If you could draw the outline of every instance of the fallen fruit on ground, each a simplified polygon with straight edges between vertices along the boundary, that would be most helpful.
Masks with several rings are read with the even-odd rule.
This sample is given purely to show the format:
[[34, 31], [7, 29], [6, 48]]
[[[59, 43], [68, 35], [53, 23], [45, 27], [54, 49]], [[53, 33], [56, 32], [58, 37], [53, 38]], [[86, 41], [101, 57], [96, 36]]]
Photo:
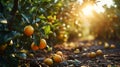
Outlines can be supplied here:
[[96, 57], [96, 53], [94, 52], [90, 52], [90, 56], [88, 57], [92, 58]]
[[80, 51], [81, 50], [77, 49], [73, 52], [76, 53], [80, 53]]
[[41, 39], [40, 42], [39, 48], [42, 49], [46, 48], [47, 46], [46, 40], [45, 39]]
[[62, 57], [60, 55], [56, 54], [54, 54], [53, 57], [54, 62], [58, 63], [62, 62]]
[[104, 46], [104, 48], [107, 48], [105, 49], [109, 48], [109, 44], [107, 43], [105, 43]]
[[48, 65], [52, 65], [53, 64], [53, 60], [50, 58], [45, 58], [44, 61], [44, 63]]
[[63, 56], [63, 53], [61, 51], [57, 51], [56, 54], [62, 56]]
[[110, 48], [114, 49], [112, 48], [116, 48], [117, 47], [113, 44], [111, 44], [110, 47]]
[[96, 51], [97, 56], [98, 55], [102, 55], [103, 54], [102, 49], [101, 51], [100, 49]]
[[26, 25], [28, 26], [25, 26], [24, 30], [24, 34], [28, 36], [31, 36], [34, 32], [34, 28], [30, 25]]

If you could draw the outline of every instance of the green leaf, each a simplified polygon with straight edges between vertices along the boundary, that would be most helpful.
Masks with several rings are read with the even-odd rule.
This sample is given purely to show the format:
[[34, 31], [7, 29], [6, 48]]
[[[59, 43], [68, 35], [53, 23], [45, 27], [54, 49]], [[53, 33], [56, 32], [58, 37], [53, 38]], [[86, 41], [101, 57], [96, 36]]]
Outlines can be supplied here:
[[20, 52], [21, 53], [17, 53], [16, 56], [21, 59], [26, 59], [27, 57], [26, 53]]
[[33, 37], [34, 40], [33, 40], [35, 44], [35, 45], [39, 45], [40, 41], [40, 37], [41, 39], [40, 35], [38, 35], [34, 34]]
[[43, 27], [45, 34], [46, 35], [48, 35], [51, 31], [51, 29], [49, 25]]
[[29, 23], [30, 23], [29, 19], [28, 18], [25, 14], [21, 14], [28, 24]]
[[41, 19], [46, 19], [46, 18], [43, 14], [38, 17]]
[[37, 8], [38, 7], [32, 7], [29, 12], [31, 13], [35, 11]]
[[15, 38], [21, 35], [19, 34], [21, 33], [19, 33], [15, 31], [4, 31], [0, 33], [0, 44], [6, 43], [6, 42], [10, 41], [10, 40]]
[[42, 0], [42, 2], [50, 2], [52, 0]]

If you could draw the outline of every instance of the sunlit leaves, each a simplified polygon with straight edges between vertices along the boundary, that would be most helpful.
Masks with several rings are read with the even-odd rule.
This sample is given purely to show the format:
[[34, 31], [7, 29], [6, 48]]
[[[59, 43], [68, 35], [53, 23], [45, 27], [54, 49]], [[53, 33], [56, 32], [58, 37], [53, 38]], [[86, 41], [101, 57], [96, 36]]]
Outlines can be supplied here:
[[50, 2], [52, 0], [42, 0], [42, 2]]
[[49, 25], [47, 25], [43, 27], [45, 35], [46, 36], [51, 33], [51, 29]]

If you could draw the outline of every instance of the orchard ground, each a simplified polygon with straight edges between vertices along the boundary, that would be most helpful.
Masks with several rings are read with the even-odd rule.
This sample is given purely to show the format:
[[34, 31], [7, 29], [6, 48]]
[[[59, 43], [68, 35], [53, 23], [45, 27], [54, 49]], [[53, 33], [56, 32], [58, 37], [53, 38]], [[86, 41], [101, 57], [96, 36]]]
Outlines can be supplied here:
[[[42, 50], [38, 50], [35, 55], [34, 58], [23, 59], [20, 61], [30, 63], [30, 65], [31, 67], [35, 65], [37, 66], [41, 66], [44, 67], [49, 66], [43, 62], [45, 58], [51, 57], [54, 54], [58, 51], [61, 51], [63, 54], [63, 60], [61, 62], [57, 63], [53, 61], [53, 64], [49, 67], [83, 67], [81, 66], [86, 67], [107, 67], [112, 66], [119, 67], [120, 65], [120, 42], [118, 41], [109, 41], [97, 40], [94, 40], [90, 41], [79, 41], [66, 43], [60, 44], [55, 44], [57, 45], [53, 46], [52, 51]], [[102, 52], [102, 53], [98, 55], [96, 52], [98, 51], [96, 50], [101, 50]], [[92, 53], [93, 51], [95, 54], [95, 55], [91, 54], [91, 55], [88, 54]], [[108, 47], [106, 48], [105, 44], [108, 44]], [[114, 48], [110, 45], [114, 45], [115, 46]], [[92, 57], [90, 56], [92, 55]], [[32, 63], [33, 62], [35, 63]]]

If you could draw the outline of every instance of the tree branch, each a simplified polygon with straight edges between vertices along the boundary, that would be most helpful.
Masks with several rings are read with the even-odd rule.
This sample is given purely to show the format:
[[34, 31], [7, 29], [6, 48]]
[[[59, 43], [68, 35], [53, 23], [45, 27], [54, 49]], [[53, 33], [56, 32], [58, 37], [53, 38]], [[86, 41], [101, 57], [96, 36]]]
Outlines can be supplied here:
[[0, 1], [0, 12], [3, 12], [4, 8], [2, 3]]
[[16, 11], [18, 10], [18, 0], [14, 0], [14, 4], [10, 13], [11, 16], [8, 20], [8, 29], [10, 30], [14, 29], [11, 27], [13, 27], [13, 23], [15, 18]]
[[11, 12], [11, 14], [13, 17], [18, 9], [18, 0], [14, 0], [14, 4]]

